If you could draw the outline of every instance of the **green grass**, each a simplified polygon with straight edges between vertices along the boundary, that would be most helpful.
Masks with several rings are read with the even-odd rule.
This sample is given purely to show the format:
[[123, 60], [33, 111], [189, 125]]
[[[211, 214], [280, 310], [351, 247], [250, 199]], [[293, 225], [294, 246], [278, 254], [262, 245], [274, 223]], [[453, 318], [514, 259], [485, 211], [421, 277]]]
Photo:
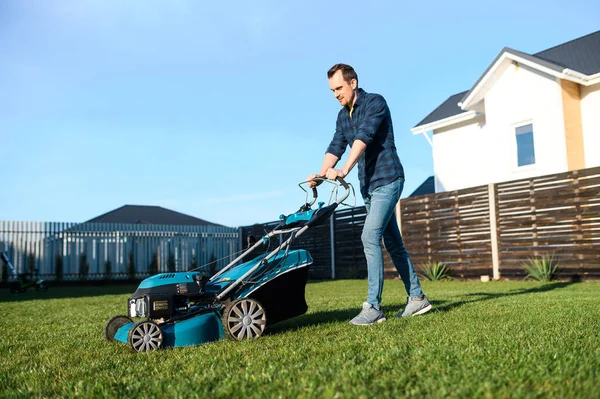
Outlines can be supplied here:
[[600, 283], [475, 282], [424, 282], [424, 288], [435, 308], [429, 314], [409, 319], [394, 319], [393, 315], [404, 305], [404, 289], [400, 281], [386, 281], [384, 291], [384, 310], [389, 319], [381, 324], [365, 327], [351, 326], [346, 322], [357, 313], [366, 293], [366, 281], [313, 282], [307, 286], [308, 314], [274, 326], [268, 334], [256, 341], [244, 342], [221, 341], [198, 347], [178, 348], [149, 353], [132, 353], [125, 344], [105, 342], [102, 331], [104, 323], [110, 316], [124, 312], [125, 300], [134, 287], [54, 288], [43, 294], [28, 292], [20, 296], [11, 296], [6, 289], [0, 293], [0, 397], [12, 397], [216, 397], [477, 397], [599, 397], [600, 390]]

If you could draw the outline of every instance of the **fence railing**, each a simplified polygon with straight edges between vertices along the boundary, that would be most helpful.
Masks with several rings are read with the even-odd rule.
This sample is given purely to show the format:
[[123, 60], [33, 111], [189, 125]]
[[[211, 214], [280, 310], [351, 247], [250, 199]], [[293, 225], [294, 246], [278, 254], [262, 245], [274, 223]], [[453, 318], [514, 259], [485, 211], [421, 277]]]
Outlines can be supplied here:
[[42, 276], [49, 279], [130, 279], [141, 278], [161, 271], [182, 271], [203, 266], [206, 271], [210, 268], [217, 270], [224, 266], [240, 248], [239, 232], [237, 228], [214, 226], [192, 226], [92, 223], [61, 223], [0, 221], [0, 250], [6, 251], [18, 273], [32, 272], [37, 269]]
[[[483, 274], [495, 277], [521, 278], [525, 275], [522, 267], [529, 259], [551, 254], [559, 264], [559, 277], [600, 278], [600, 167], [569, 172], [536, 177], [454, 191], [406, 198], [400, 201], [396, 217], [401, 228], [405, 244], [413, 262], [418, 267], [427, 262], [443, 262], [452, 268], [452, 275], [461, 278], [477, 278]], [[328, 224], [309, 230], [292, 247], [308, 249], [315, 259], [309, 275], [313, 278], [366, 277], [366, 263], [360, 238], [366, 215], [365, 206], [338, 210]], [[242, 242], [250, 234], [260, 236], [277, 222], [241, 227]], [[384, 251], [386, 277], [397, 276], [389, 255]]]

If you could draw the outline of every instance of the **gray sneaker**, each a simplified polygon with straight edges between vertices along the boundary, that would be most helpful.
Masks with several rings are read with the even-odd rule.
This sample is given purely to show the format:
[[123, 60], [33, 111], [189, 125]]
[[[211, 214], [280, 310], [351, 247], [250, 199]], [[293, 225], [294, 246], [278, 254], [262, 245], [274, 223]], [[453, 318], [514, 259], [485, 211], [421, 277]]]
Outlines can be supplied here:
[[432, 309], [432, 305], [425, 296], [421, 299], [407, 297], [407, 304], [403, 312], [396, 313], [395, 317], [404, 317], [420, 315], [426, 313]]
[[350, 322], [350, 324], [357, 325], [369, 325], [382, 322], [386, 320], [386, 319], [382, 310], [374, 308], [371, 304], [365, 302], [362, 306], [362, 311], [354, 318]]

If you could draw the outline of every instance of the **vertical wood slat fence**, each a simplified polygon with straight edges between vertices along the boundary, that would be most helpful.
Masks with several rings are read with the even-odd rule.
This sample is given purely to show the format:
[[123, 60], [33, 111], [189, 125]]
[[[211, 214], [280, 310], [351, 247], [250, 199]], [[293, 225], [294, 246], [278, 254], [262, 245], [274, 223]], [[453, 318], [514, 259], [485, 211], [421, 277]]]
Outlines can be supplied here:
[[[401, 200], [399, 221], [406, 247], [416, 268], [427, 262], [442, 262], [450, 266], [454, 277], [469, 279], [485, 275], [494, 277], [521, 278], [525, 276], [522, 266], [528, 260], [546, 255], [551, 256], [559, 263], [559, 278], [600, 278], [600, 167], [536, 177], [441, 193], [406, 198]], [[338, 210], [328, 225], [309, 230], [293, 247], [307, 249], [315, 260], [310, 273], [311, 278], [360, 278], [366, 276], [366, 263], [360, 238], [366, 215], [365, 206]], [[259, 237], [277, 223], [241, 227], [244, 242], [249, 232]], [[384, 251], [386, 277], [398, 277], [388, 254]]]
[[[146, 277], [153, 272], [176, 271], [184, 271], [194, 267], [205, 266], [201, 269], [209, 272], [209, 262], [213, 263], [216, 270], [224, 266], [240, 248], [239, 233], [237, 228], [214, 226], [186, 226], [98, 223], [63, 223], [0, 221], [0, 250], [6, 251], [17, 272], [24, 273], [37, 269], [42, 276], [50, 280], [60, 278], [67, 280], [86, 279], [130, 279]], [[134, 268], [130, 269], [130, 256], [132, 255]], [[110, 261], [110, 272], [106, 268], [106, 261]], [[151, 266], [154, 256], [156, 263]]]

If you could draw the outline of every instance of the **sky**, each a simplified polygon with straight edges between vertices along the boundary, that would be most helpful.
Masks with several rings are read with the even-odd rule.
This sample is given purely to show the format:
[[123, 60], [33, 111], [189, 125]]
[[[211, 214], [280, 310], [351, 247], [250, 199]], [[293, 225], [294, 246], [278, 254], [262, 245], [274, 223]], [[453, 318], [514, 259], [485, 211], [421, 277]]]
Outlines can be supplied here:
[[[451, 95], [469, 89], [505, 46], [531, 54], [599, 30], [600, 1], [508, 1], [486, 3], [479, 1], [357, 1], [335, 2], [304, 0], [205, 1], [199, 0], [0, 0], [0, 220], [60, 222], [83, 222], [125, 205], [157, 205], [212, 222], [234, 227], [271, 221], [297, 210], [306, 199], [298, 184], [318, 171], [335, 129], [335, 120], [340, 107], [330, 91], [325, 73], [334, 63], [350, 63], [358, 73], [360, 88], [384, 95], [391, 110], [397, 149], [407, 178], [402, 197], [410, 195], [433, 171], [431, 148], [425, 138], [409, 130]], [[356, 167], [348, 178], [359, 193]], [[323, 187], [322, 198], [327, 202], [330, 193]], [[364, 205], [359, 195], [355, 205]]]

